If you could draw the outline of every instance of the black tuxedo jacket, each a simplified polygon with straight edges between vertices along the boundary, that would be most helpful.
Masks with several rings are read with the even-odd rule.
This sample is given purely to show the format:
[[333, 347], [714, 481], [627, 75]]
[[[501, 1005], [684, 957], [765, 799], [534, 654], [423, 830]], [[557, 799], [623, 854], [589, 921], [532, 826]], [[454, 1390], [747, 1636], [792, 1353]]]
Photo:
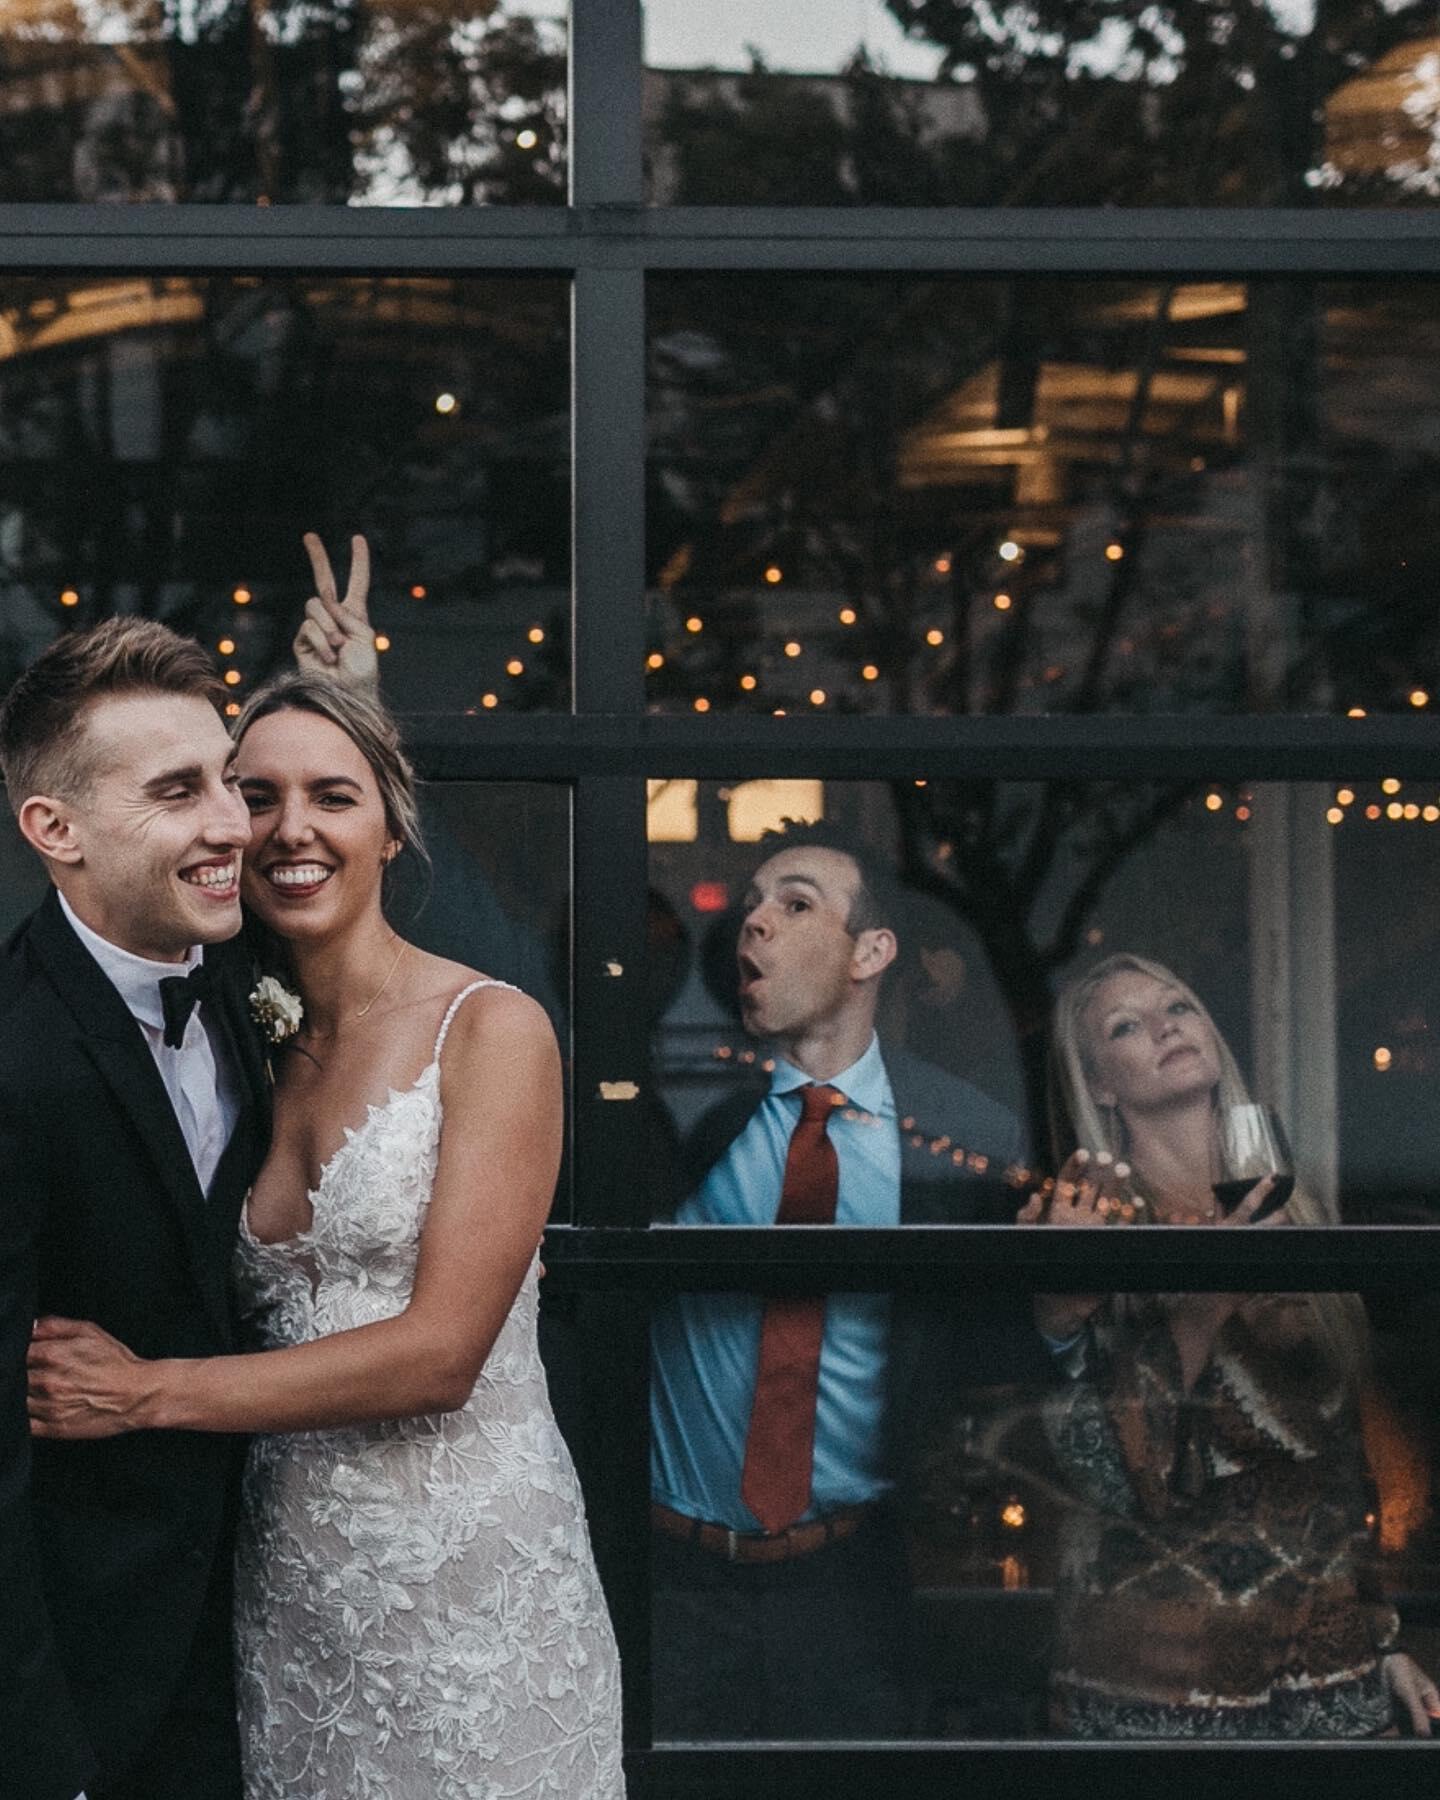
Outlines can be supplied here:
[[0, 976], [0, 1800], [71, 1800], [83, 1785], [118, 1774], [155, 1725], [183, 1666], [216, 1558], [228, 1556], [241, 1441], [199, 1433], [134, 1433], [95, 1443], [30, 1442], [26, 1421], [24, 1361], [32, 1319], [45, 1312], [94, 1321], [145, 1358], [221, 1355], [235, 1346], [229, 1278], [240, 1205], [268, 1144], [269, 1088], [261, 1042], [248, 1014], [249, 960], [238, 942], [207, 948], [206, 962], [221, 975], [219, 1009], [240, 1088], [240, 1115], [207, 1197], [203, 1194], [146, 1039], [117, 992], [72, 931], [53, 893], [12, 938]]
[[[887, 1436], [890, 1465], [904, 1500], [918, 1465], [941, 1432], [960, 1388], [1051, 1380], [1052, 1370], [1031, 1324], [1028, 1296], [978, 1291], [952, 1297], [898, 1296], [893, 1307], [887, 1374]], [[1005, 1177], [1024, 1160], [1025, 1134], [1016, 1116], [972, 1084], [900, 1048], [882, 1043], [882, 1053], [896, 1106], [901, 1152], [899, 1211], [901, 1225], [1011, 1223], [1024, 1197]], [[698, 1188], [707, 1173], [746, 1127], [769, 1091], [769, 1078], [756, 1071], [702, 1117], [682, 1147], [675, 1203]]]

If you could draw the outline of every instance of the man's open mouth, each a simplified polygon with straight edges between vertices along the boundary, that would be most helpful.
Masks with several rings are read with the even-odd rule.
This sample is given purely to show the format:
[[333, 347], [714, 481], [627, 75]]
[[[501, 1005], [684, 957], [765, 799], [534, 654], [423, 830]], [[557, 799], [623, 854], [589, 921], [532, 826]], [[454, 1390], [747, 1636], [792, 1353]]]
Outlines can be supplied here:
[[187, 884], [209, 893], [225, 896], [236, 890], [239, 876], [239, 860], [233, 857], [224, 862], [212, 862], [193, 865], [179, 871], [179, 878]]

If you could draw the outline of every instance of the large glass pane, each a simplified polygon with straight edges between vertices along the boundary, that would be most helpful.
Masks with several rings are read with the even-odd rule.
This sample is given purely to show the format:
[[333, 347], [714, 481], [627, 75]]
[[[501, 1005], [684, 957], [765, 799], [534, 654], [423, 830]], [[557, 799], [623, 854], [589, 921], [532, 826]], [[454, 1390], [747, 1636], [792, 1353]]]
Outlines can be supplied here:
[[1434, 430], [1440, 287], [1427, 283], [1170, 282], [729, 276], [656, 278], [650, 297], [649, 698], [653, 709], [947, 713], [1415, 710], [1430, 706], [1439, 648], [1430, 588], [1440, 471]]
[[781, 8], [759, 0], [722, 0], [701, 9], [683, 0], [646, 0], [646, 103], [650, 198], [658, 204], [750, 203], [916, 205], [1423, 205], [1440, 195], [1437, 14], [1429, 0], [1176, 0], [1087, 7], [1057, 0], [1024, 5], [966, 0], [807, 0]]
[[203, 640], [223, 658], [238, 701], [285, 658], [312, 582], [300, 535], [321, 532], [343, 572], [348, 534], [363, 530], [376, 558], [371, 615], [381, 634], [386, 691], [399, 711], [449, 713], [495, 708], [564, 708], [569, 696], [569, 478], [567, 285], [556, 280], [177, 277], [5, 278], [0, 290], [0, 675], [4, 684], [56, 634], [116, 612], [147, 613]]
[[[1430, 1673], [1440, 1660], [1440, 1544], [1433, 1505], [1437, 1448], [1432, 1399], [1440, 1326], [1434, 1295], [1402, 1302], [1343, 1294], [1033, 1296], [828, 1294], [776, 1298], [709, 1291], [657, 1302], [652, 1321], [653, 1701], [657, 1740], [1037, 1738], [1333, 1741], [1415, 1735], [1414, 1717], [1394, 1690], [1411, 1671], [1381, 1658], [1397, 1642]], [[775, 1360], [813, 1314], [809, 1390], [791, 1401], [772, 1385]], [[772, 1430], [787, 1406], [804, 1415], [809, 1447]]]
[[566, 0], [386, 0], [360, 7], [347, 0], [12, 0], [0, 13], [0, 201], [319, 203], [394, 205], [564, 202], [565, 191]]
[[[1113, 1222], [1225, 1222], [1224, 1213], [1262, 1175], [1299, 1178], [1287, 1215], [1296, 1223], [1434, 1221], [1440, 1134], [1430, 1102], [1440, 937], [1424, 896], [1440, 874], [1440, 787], [1432, 781], [1332, 785], [919, 779], [881, 783], [652, 781], [649, 804], [653, 1076], [649, 1098], [653, 1215], [687, 1225], [792, 1222], [781, 1206], [785, 1159], [807, 1084], [829, 1084], [842, 1096], [826, 1127], [845, 1171], [830, 1216], [845, 1225], [1006, 1222], [1080, 1150], [1128, 1162], [1129, 1171], [1086, 1200]], [[1177, 1146], [1169, 1132], [1183, 1116], [1195, 1135]]]

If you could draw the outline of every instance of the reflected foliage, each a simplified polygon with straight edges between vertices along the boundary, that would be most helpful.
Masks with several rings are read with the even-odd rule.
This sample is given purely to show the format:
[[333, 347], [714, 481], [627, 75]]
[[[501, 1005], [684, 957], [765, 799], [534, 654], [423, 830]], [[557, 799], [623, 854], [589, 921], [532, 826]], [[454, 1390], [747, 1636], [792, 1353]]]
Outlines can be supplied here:
[[911, 90], [891, 80], [861, 52], [832, 82], [771, 73], [758, 53], [749, 71], [728, 77], [680, 74], [664, 77], [652, 150], [652, 186], [663, 189], [653, 197], [682, 204], [939, 205], [954, 202], [957, 164], [967, 160], [968, 150], [953, 140], [934, 141], [923, 103]]
[[[239, 698], [285, 654], [309, 585], [299, 537], [317, 528], [339, 548], [355, 528], [370, 536], [378, 570], [373, 616], [393, 646], [385, 661], [387, 689], [402, 710], [460, 710], [503, 686], [506, 706], [562, 705], [568, 689], [568, 336], [563, 283], [522, 281], [116, 278], [101, 280], [11, 279], [0, 293], [0, 681], [7, 682], [56, 633], [120, 611], [153, 615], [215, 646], [231, 642]], [[527, 666], [514, 678], [503, 667], [519, 653]]]
[[666, 74], [653, 108], [652, 193], [659, 201], [994, 205], [1302, 205], [1317, 200], [1354, 204], [1426, 203], [1440, 197], [1440, 31], [1428, 0], [1279, 0], [1076, 3], [1072, 0], [885, 0], [912, 43], [935, 51], [935, 78], [928, 82], [890, 80], [861, 49], [833, 73], [775, 74], [757, 48], [749, 72]]
[[1409, 709], [1438, 653], [1429, 578], [1440, 550], [1431, 503], [1440, 468], [1422, 425], [1430, 344], [1440, 333], [1432, 292], [1419, 284], [996, 282], [807, 278], [705, 282], [677, 277], [654, 283], [651, 326], [650, 695], [653, 706], [950, 713]]
[[257, 5], [245, 0], [57, 0], [8, 25], [0, 50], [0, 200], [155, 201], [402, 204], [563, 202], [565, 50], [563, 25], [484, 2], [459, 8], [453, 0], [269, 0]]

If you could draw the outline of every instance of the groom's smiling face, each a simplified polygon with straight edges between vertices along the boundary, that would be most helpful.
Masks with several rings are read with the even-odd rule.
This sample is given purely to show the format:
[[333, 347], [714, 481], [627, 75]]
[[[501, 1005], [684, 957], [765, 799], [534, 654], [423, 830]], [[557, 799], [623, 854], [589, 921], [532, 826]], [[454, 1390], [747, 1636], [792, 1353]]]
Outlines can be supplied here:
[[151, 960], [179, 960], [191, 946], [233, 937], [240, 927], [239, 877], [241, 853], [250, 835], [249, 817], [234, 774], [234, 746], [210, 703], [190, 695], [141, 692], [93, 702], [85, 722], [83, 787], [68, 807], [70, 850], [56, 862], [61, 888], [84, 921], [111, 942]]

